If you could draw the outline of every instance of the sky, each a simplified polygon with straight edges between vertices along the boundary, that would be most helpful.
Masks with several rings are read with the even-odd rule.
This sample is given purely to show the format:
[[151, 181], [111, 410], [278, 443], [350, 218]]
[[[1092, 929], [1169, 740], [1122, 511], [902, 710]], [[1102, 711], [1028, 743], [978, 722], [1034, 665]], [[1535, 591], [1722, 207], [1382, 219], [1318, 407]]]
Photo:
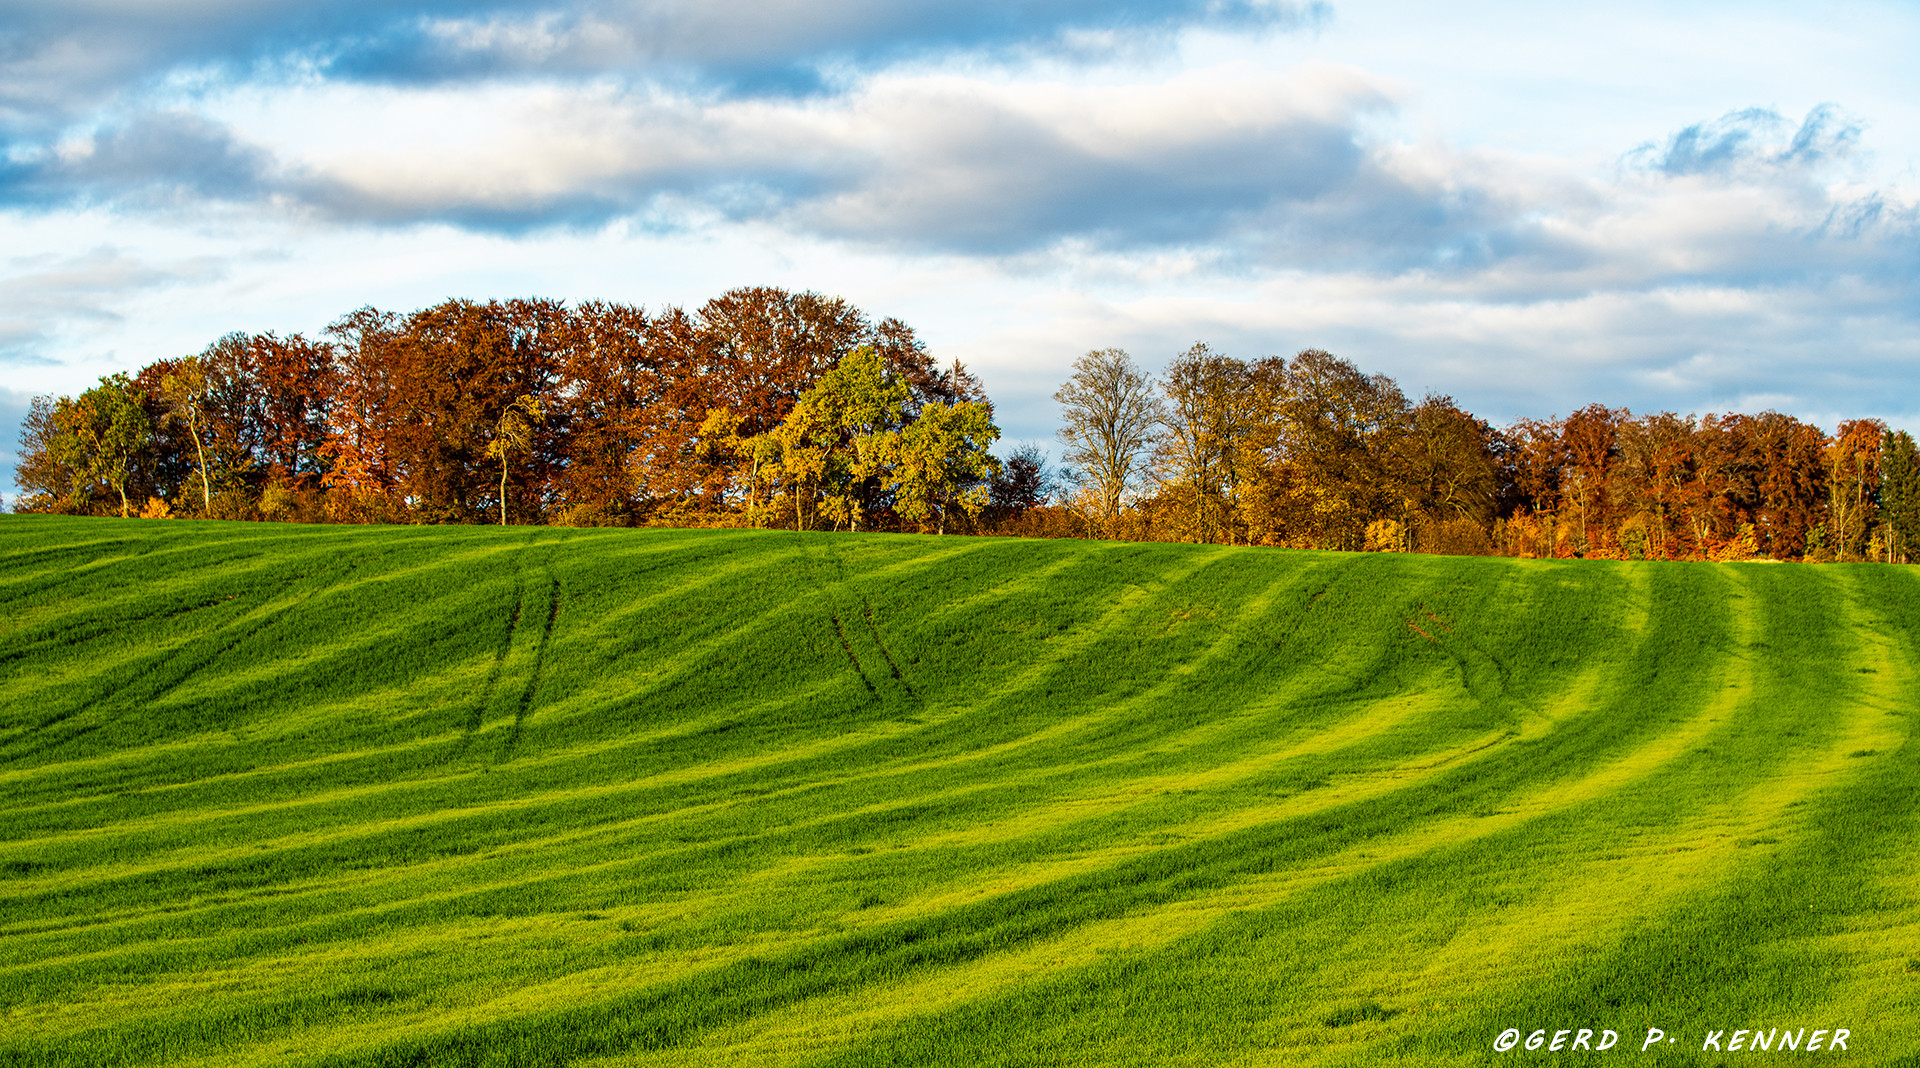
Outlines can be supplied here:
[[1285, 2], [1278, 0], [378, 0], [290, 4], [268, 0], [0, 0], [0, 490], [8, 496], [21, 419], [33, 394], [76, 394], [105, 374], [196, 351], [230, 330], [315, 334], [355, 307], [409, 311], [450, 297], [594, 299], [692, 307], [736, 285], [818, 290], [913, 325], [939, 360], [961, 359], [985, 381], [1009, 445], [1052, 440], [1055, 390], [1087, 350], [1121, 346], [1151, 370], [1197, 341], [1242, 359], [1322, 348], [1397, 379], [1410, 396], [1442, 392], [1495, 424], [1603, 403], [1644, 412], [1785, 411], [1828, 427], [1861, 416], [1920, 431], [1920, 123], [1920, 4]]

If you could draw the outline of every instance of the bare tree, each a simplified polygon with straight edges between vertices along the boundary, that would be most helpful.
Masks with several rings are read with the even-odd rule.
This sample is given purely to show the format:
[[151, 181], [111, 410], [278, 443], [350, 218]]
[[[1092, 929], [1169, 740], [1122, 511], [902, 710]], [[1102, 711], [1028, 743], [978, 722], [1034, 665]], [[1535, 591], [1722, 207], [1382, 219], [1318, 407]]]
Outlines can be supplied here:
[[1096, 514], [1101, 526], [1111, 529], [1126, 494], [1143, 473], [1162, 418], [1162, 405], [1150, 378], [1120, 348], [1091, 351], [1075, 361], [1073, 375], [1054, 395], [1063, 408], [1063, 425], [1058, 434], [1065, 445], [1064, 462], [1074, 467], [1093, 494]]

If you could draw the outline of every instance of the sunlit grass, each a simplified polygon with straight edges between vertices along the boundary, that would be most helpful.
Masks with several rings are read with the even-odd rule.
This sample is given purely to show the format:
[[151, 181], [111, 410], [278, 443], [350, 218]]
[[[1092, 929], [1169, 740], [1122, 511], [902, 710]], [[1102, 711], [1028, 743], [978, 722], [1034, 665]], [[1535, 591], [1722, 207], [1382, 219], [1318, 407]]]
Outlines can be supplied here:
[[6, 517], [0, 537], [0, 1061], [28, 1065], [202, 1064], [859, 1065], [1482, 1063], [1503, 1028], [1612, 1027], [1634, 1041], [1655, 1025], [1691, 1041], [1648, 1052], [1639, 1063], [1692, 1063], [1707, 1028], [1850, 1026], [1853, 1063], [1903, 1063], [1920, 1045], [1920, 786], [1912, 746], [1920, 588], [1904, 568], [1571, 563], [1302, 553], [1210, 547], [750, 532], [298, 527]]

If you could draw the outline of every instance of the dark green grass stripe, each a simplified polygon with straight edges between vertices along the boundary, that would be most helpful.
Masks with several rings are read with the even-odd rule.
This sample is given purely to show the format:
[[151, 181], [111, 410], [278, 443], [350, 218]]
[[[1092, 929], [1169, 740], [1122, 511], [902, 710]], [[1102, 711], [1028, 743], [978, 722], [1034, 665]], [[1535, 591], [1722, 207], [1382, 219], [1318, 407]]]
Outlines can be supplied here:
[[[0, 762], [18, 764], [31, 762], [33, 757], [62, 748], [110, 723], [116, 713], [140, 709], [166, 695], [226, 653], [280, 619], [291, 604], [271, 609], [250, 605], [225, 613], [226, 618], [202, 638], [189, 640], [185, 645], [147, 656], [137, 656], [94, 673], [87, 686], [39, 711], [35, 721], [0, 742]], [[85, 722], [68, 722], [83, 715]]]
[[[303, 619], [301, 593], [341, 582], [361, 562], [348, 560], [302, 573], [259, 576], [229, 615], [176, 648], [107, 664], [63, 700], [54, 702], [33, 727], [17, 736], [2, 758], [17, 765], [100, 730], [131, 711], [155, 711], [166, 707], [165, 697], [219, 661], [236, 668], [258, 656], [283, 657], [289, 647], [268, 632], [292, 628], [313, 635], [312, 620]], [[371, 643], [362, 642], [355, 661], [360, 682], [381, 681], [369, 669], [394, 658], [381, 656]], [[244, 710], [221, 701], [197, 701], [191, 718], [200, 725], [209, 722], [208, 713], [231, 715]], [[121, 747], [155, 735], [154, 724], [142, 723], [133, 737], [116, 733], [107, 744]], [[428, 662], [433, 650], [423, 648], [400, 660], [396, 666], [411, 673]], [[428, 630], [429, 636], [463, 639], [459, 625], [442, 625]], [[284, 687], [311, 688], [310, 678], [295, 672], [279, 682]], [[246, 644], [270, 636], [277, 639], [256, 654]], [[48, 730], [84, 713], [84, 720], [57, 731]], [[326, 597], [316, 594], [311, 604], [327, 605]], [[67, 756], [86, 752], [68, 748]]]
[[172, 544], [145, 525], [129, 529], [128, 536], [91, 538], [27, 547], [0, 537], [0, 605], [6, 605], [8, 618], [19, 618], [28, 607], [43, 603], [61, 604], [60, 592], [124, 576], [149, 572], [155, 564], [177, 559], [196, 560], [203, 555], [206, 547], [187, 540]]

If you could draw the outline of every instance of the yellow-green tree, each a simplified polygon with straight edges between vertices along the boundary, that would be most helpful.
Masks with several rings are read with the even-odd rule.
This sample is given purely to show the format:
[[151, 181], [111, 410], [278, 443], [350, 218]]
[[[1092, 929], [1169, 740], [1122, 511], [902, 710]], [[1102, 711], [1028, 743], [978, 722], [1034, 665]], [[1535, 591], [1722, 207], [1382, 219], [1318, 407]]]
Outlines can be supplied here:
[[781, 451], [779, 439], [771, 433], [743, 438], [740, 432], [746, 417], [729, 407], [723, 406], [709, 410], [698, 431], [697, 438], [702, 445], [744, 469], [744, 477], [737, 485], [746, 494], [742, 509], [751, 527], [757, 529], [771, 509], [771, 501], [761, 501], [760, 492], [765, 483], [779, 484]]
[[861, 346], [847, 355], [802, 395], [784, 421], [767, 435], [772, 445], [752, 452], [757, 473], [762, 467], [758, 457], [770, 459], [794, 514], [797, 529], [808, 529], [822, 517], [857, 531], [881, 486], [889, 436], [905, 422], [910, 390], [871, 346]]
[[163, 377], [160, 398], [165, 405], [167, 417], [186, 424], [195, 447], [197, 463], [203, 494], [203, 515], [212, 512], [208, 464], [203, 436], [209, 393], [209, 379], [206, 363], [201, 357], [191, 356], [180, 360], [172, 373]]
[[72, 400], [62, 398], [55, 406], [54, 419], [58, 432], [54, 444], [57, 457], [75, 472], [73, 483], [76, 493], [81, 489], [108, 488], [120, 495], [122, 517], [131, 515], [126, 487], [134, 472], [135, 458], [151, 436], [151, 424], [126, 374], [122, 373], [101, 378], [100, 384]]
[[822, 492], [830, 465], [831, 440], [817, 410], [802, 398], [780, 424], [754, 441], [755, 456], [768, 462], [758, 466], [771, 474], [777, 487], [774, 501], [784, 499], [794, 512], [795, 530], [810, 530], [818, 517]]
[[988, 450], [1000, 435], [986, 404], [965, 401], [951, 405], [936, 402], [925, 405], [917, 420], [890, 436], [886, 453], [891, 462], [888, 483], [893, 492], [896, 513], [925, 530], [931, 525], [942, 535], [956, 506], [974, 520], [989, 501], [989, 481], [996, 472], [996, 462]]
[[531, 450], [534, 443], [534, 427], [545, 420], [545, 410], [540, 400], [532, 395], [522, 395], [506, 407], [497, 421], [493, 440], [486, 446], [485, 455], [500, 460], [501, 466], [499, 497], [502, 526], [508, 525], [507, 487], [510, 454], [516, 452], [524, 453]]

